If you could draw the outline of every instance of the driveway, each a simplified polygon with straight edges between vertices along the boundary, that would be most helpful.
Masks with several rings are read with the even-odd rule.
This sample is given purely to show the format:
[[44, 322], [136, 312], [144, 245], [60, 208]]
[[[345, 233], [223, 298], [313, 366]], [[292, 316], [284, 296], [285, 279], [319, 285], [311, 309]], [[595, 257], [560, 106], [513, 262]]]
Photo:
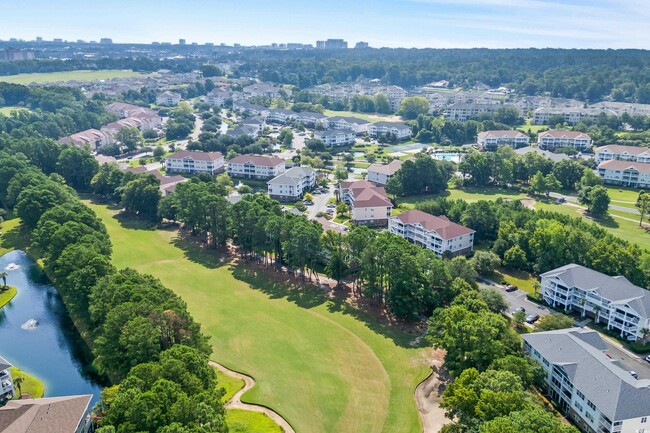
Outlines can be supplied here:
[[315, 219], [317, 214], [321, 212], [325, 212], [327, 208], [327, 203], [329, 199], [334, 197], [334, 185], [329, 185], [327, 192], [320, 194], [312, 194], [314, 198], [314, 203], [312, 206], [308, 206], [308, 215], [307, 215], [309, 219]]
[[513, 311], [520, 307], [525, 308], [526, 315], [533, 314], [537, 314], [541, 317], [552, 313], [547, 307], [533, 302], [526, 298], [527, 293], [520, 289], [512, 292], [506, 292], [503, 286], [481, 278], [479, 281], [479, 288], [497, 288], [504, 296], [504, 298], [509, 307], [506, 313], [510, 317]]
[[638, 375], [638, 379], [650, 379], [650, 363], [644, 360], [643, 358], [636, 355], [623, 348], [619, 343], [601, 334], [605, 343], [608, 347], [606, 354], [610, 359], [618, 361], [619, 365], [624, 369], [628, 371], [635, 371]]

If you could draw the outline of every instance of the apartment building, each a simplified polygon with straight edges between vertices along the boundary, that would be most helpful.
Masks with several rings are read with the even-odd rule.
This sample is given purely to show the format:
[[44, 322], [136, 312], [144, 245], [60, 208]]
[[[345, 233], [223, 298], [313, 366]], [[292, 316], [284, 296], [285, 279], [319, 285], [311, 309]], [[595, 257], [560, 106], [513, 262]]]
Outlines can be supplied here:
[[446, 119], [460, 121], [467, 121], [477, 117], [478, 115], [486, 114], [490, 115], [495, 113], [502, 106], [498, 104], [487, 104], [465, 103], [457, 103], [450, 106], [446, 109], [444, 114]]
[[412, 210], [390, 218], [388, 228], [390, 232], [432, 251], [441, 257], [445, 253], [453, 255], [469, 254], [473, 249], [475, 231], [450, 221], [446, 216], [435, 216], [419, 210]]
[[555, 108], [541, 107], [534, 111], [533, 124], [538, 125], [547, 125], [551, 119], [560, 117], [564, 118], [564, 122], [574, 125], [585, 119], [595, 120], [602, 112], [608, 115], [618, 115], [615, 111], [607, 109], [570, 107], [559, 107]]
[[388, 198], [384, 188], [366, 180], [345, 182], [340, 183], [339, 190], [340, 199], [351, 207], [351, 219], [353, 223], [358, 225], [381, 226], [386, 226], [392, 212], [393, 204]]
[[571, 310], [578, 312], [583, 316], [592, 317], [595, 322], [605, 324], [608, 329], [619, 333], [621, 337], [630, 340], [637, 340], [643, 337], [643, 330], [650, 327], [650, 296], [648, 291], [632, 283], [622, 276], [610, 276], [577, 264], [569, 264], [545, 273], [541, 275], [541, 294], [545, 302], [555, 308], [561, 308], [566, 311]]
[[241, 124], [230, 130], [228, 130], [226, 134], [231, 137], [236, 138], [243, 136], [248, 136], [254, 140], [258, 139], [260, 131], [260, 125], [257, 123], [253, 124]]
[[573, 419], [581, 430], [588, 433], [637, 433], [650, 431], [650, 379], [635, 379], [616, 358], [611, 358], [608, 352], [609, 347], [596, 331], [579, 328], [565, 329], [524, 334], [524, 351], [541, 365], [545, 373], [545, 380], [548, 394], [558, 405], [563, 412]]
[[619, 185], [635, 188], [645, 188], [650, 187], [650, 164], [626, 161], [622, 160], [608, 160], [600, 163], [597, 168], [598, 175], [603, 179], [603, 183]]
[[156, 96], [156, 104], [163, 106], [176, 106], [181, 100], [181, 95], [175, 92], [170, 91], [166, 91]]
[[538, 146], [543, 149], [552, 150], [559, 147], [568, 147], [580, 150], [586, 150], [592, 147], [592, 140], [590, 136], [579, 131], [548, 130], [550, 131], [539, 132], [538, 137]]
[[316, 179], [315, 171], [306, 167], [293, 167], [267, 182], [269, 196], [273, 199], [284, 201], [292, 201], [299, 200], [305, 192], [314, 188]]
[[357, 134], [361, 134], [368, 131], [368, 129], [371, 123], [366, 120], [354, 117], [344, 116], [336, 116], [334, 117], [330, 117], [323, 120], [323, 126], [327, 129], [335, 129], [352, 130]]
[[165, 168], [167, 172], [192, 173], [194, 174], [203, 173], [215, 174], [224, 171], [224, 156], [219, 152], [203, 152], [182, 150], [174, 153], [165, 159]]
[[607, 146], [602, 146], [596, 149], [595, 154], [595, 159], [597, 163], [610, 160], [617, 160], [635, 162], [639, 163], [650, 164], [650, 148], [633, 146], [615, 145], [605, 145]]
[[90, 433], [95, 431], [91, 413], [90, 403], [93, 397], [92, 395], [74, 395], [69, 396], [30, 399], [12, 400], [0, 409], [0, 431], [8, 433], [36, 433], [40, 432], [57, 433]]
[[328, 117], [323, 114], [314, 112], [299, 112], [295, 114], [295, 121], [301, 123], [306, 126], [314, 127], [320, 122], [321, 122]]
[[58, 140], [58, 144], [66, 144], [81, 148], [88, 148], [92, 151], [95, 151], [102, 146], [114, 143], [113, 135], [107, 132], [95, 129], [90, 129], [64, 137]]
[[367, 172], [367, 180], [376, 184], [381, 185], [386, 185], [391, 177], [402, 167], [403, 161], [401, 160], [394, 160], [387, 164], [372, 164], [368, 167]]
[[345, 129], [335, 129], [333, 130], [323, 130], [314, 132], [314, 138], [320, 140], [324, 142], [326, 146], [331, 147], [342, 146], [347, 145], [354, 144], [356, 140], [356, 134], [353, 130]]
[[12, 366], [8, 361], [1, 357], [0, 358], [0, 402], [13, 398], [14, 394], [14, 389], [13, 382], [10, 370]]
[[403, 123], [397, 122], [382, 122], [377, 122], [368, 126], [368, 133], [371, 137], [376, 138], [380, 136], [385, 136], [388, 134], [392, 134], [397, 137], [398, 140], [408, 140], [411, 136], [411, 128], [407, 125]]
[[513, 130], [494, 130], [492, 131], [488, 131], [480, 132], [477, 137], [477, 144], [484, 150], [494, 150], [501, 146], [509, 146], [515, 149], [522, 147], [528, 146], [531, 138], [519, 131]]
[[268, 108], [260, 105], [252, 104], [246, 101], [242, 100], [238, 100], [233, 102], [233, 111], [234, 111], [240, 114], [244, 114], [247, 113], [254, 116], [258, 116], [259, 115], [264, 117], [268, 116], [269, 110]]
[[282, 158], [245, 154], [236, 157], [228, 161], [227, 168], [227, 173], [232, 177], [238, 177], [262, 179], [269, 179], [277, 176], [285, 172], [285, 162]]
[[209, 105], [224, 106], [226, 101], [230, 100], [234, 102], [235, 101], [243, 99], [243, 95], [242, 92], [231, 91], [215, 89], [209, 92], [208, 92], [205, 100]]
[[270, 109], [267, 118], [267, 122], [274, 123], [285, 124], [295, 119], [297, 113], [290, 110], [275, 108], [277, 109]]

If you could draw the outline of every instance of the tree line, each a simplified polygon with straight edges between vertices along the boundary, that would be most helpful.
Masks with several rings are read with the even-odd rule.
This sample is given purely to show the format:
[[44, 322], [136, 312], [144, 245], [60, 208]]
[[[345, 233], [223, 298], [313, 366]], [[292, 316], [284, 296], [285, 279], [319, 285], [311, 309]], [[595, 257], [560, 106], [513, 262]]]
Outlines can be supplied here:
[[[70, 313], [95, 355], [95, 365], [101, 373], [109, 377], [114, 386], [104, 390], [99, 415], [100, 433], [123, 432], [127, 433], [144, 432], [159, 433], [180, 432], [227, 432], [215, 372], [206, 364], [211, 348], [183, 301], [156, 279], [131, 269], [117, 270], [111, 263], [111, 243], [103, 224], [90, 209], [81, 202], [68, 179], [75, 179], [75, 168], [71, 168], [66, 178], [56, 173], [45, 174], [22, 153], [6, 148], [0, 152], [0, 200], [5, 208], [12, 209], [21, 220], [21, 230], [30, 240], [30, 254], [43, 260], [45, 272], [58, 289]], [[62, 156], [72, 149], [66, 148], [61, 151]]]

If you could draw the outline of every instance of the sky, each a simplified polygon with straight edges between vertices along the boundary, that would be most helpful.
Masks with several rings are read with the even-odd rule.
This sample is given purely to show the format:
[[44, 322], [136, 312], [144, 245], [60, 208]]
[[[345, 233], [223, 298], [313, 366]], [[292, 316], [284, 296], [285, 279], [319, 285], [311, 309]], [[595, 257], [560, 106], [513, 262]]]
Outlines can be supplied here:
[[483, 47], [492, 48], [650, 48], [650, 11], [647, 0], [323, 0], [102, 0], [32, 0], [16, 1], [0, 0], [0, 39], [19, 38], [32, 41], [37, 35], [47, 40], [55, 38], [93, 40], [108, 37], [117, 43], [128, 42], [149, 43], [155, 41], [177, 43], [179, 38], [202, 44], [206, 42], [249, 45], [294, 42], [315, 44], [316, 39], [343, 38], [352, 46], [358, 41], [368, 41], [372, 47], [461, 48]]

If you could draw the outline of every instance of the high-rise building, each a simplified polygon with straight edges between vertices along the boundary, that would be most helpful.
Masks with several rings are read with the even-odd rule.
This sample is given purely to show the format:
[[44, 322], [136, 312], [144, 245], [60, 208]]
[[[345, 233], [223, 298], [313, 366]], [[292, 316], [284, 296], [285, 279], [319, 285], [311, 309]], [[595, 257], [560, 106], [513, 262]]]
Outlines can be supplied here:
[[367, 42], [360, 41], [356, 43], [355, 48], [358, 49], [369, 48], [369, 43]]
[[181, 38], [180, 40], [179, 38], [179, 45], [186, 45], [186, 39]]
[[101, 38], [100, 40], [100, 44], [112, 44], [113, 42], [111, 38]]
[[317, 41], [317, 48], [322, 49], [347, 49], [348, 47], [348, 43], [342, 39], [328, 39], [324, 41]]
[[39, 36], [36, 37], [36, 42], [40, 43], [43, 42], [43, 38]]

